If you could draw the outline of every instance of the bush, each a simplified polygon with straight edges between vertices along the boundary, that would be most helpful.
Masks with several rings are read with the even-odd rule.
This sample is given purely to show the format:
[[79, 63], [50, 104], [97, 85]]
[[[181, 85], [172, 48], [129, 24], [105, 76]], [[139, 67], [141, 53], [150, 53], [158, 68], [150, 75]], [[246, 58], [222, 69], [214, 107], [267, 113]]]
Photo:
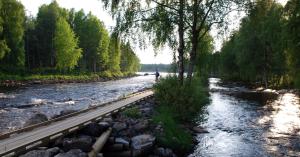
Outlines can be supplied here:
[[124, 115], [128, 116], [126, 117], [135, 118], [136, 119], [141, 117], [142, 115], [140, 111], [137, 107], [132, 107], [130, 108], [129, 108], [124, 111], [123, 110]]
[[158, 112], [154, 115], [153, 119], [154, 123], [162, 125], [163, 129], [163, 134], [158, 136], [158, 142], [161, 146], [170, 148], [178, 153], [183, 154], [191, 150], [192, 146], [192, 135], [183, 128], [181, 128], [177, 122], [175, 120], [173, 112], [168, 107], [164, 106], [161, 106], [155, 110]]
[[157, 100], [160, 105], [166, 106], [172, 110], [176, 119], [182, 121], [190, 121], [194, 120], [195, 116], [197, 116], [205, 104], [207, 104], [209, 99], [208, 98], [208, 94], [207, 90], [205, 90], [203, 83], [200, 78], [194, 78], [190, 86], [186, 85], [181, 86], [178, 84], [178, 80], [176, 76], [169, 76], [161, 79], [159, 83], [157, 83], [154, 87], [155, 92], [155, 96], [156, 102]]

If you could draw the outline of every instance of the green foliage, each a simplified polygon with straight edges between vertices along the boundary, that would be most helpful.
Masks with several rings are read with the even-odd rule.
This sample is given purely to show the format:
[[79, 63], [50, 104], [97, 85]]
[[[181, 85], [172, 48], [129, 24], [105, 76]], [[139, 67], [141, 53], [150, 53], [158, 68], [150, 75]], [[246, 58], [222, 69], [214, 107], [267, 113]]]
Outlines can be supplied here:
[[[5, 54], [9, 52], [10, 50], [7, 45], [5, 40], [1, 38], [0, 39], [0, 62], [1, 60], [5, 55]], [[1, 16], [0, 17], [0, 37], [4, 36], [2, 35], [3, 31], [3, 20]], [[2, 10], [2, 1], [0, 1], [0, 10]]]
[[62, 9], [57, 5], [59, 4], [55, 1], [54, 1], [48, 5], [42, 5], [39, 9], [39, 11], [37, 15], [36, 26], [37, 49], [37, 62], [39, 63], [38, 67], [55, 67], [56, 65], [56, 56], [54, 46], [54, 36], [55, 32], [56, 24], [58, 20], [62, 15]]
[[283, 37], [284, 31], [284, 27], [283, 8], [280, 4], [276, 3], [271, 0], [258, 0], [256, 4], [250, 10], [248, 15], [242, 21], [239, 31], [233, 33], [229, 40], [224, 42], [220, 57], [221, 61], [221, 67], [222, 75], [226, 78], [233, 79], [237, 79], [248, 82], [259, 82], [264, 85], [275, 87], [280, 85], [282, 79], [285, 79], [287, 71], [287, 67], [284, 41]]
[[158, 101], [160, 105], [166, 106], [173, 110], [175, 118], [181, 121], [192, 121], [199, 113], [204, 105], [208, 103], [208, 98], [207, 93], [202, 82], [199, 78], [194, 78], [190, 86], [186, 85], [182, 86], [179, 85], [177, 77], [173, 76], [168, 76], [165, 78], [160, 79], [160, 82], [155, 85], [154, 84], [155, 96], [156, 100]]
[[114, 32], [111, 36], [109, 46], [109, 55], [108, 70], [116, 74], [121, 73], [120, 64], [121, 56], [121, 52], [120, 41], [118, 35], [115, 33]]
[[[5, 74], [22, 75], [26, 72], [33, 73], [37, 72], [43, 74], [57, 74], [62, 73], [67, 74], [75, 72], [76, 73], [94, 72], [98, 77], [120, 77], [124, 74], [129, 75], [139, 70], [139, 61], [131, 48], [129, 52], [124, 50], [122, 73], [120, 67], [121, 52], [120, 47], [121, 42], [115, 34], [113, 39], [110, 39], [109, 33], [104, 24], [95, 16], [90, 13], [86, 15], [83, 10], [76, 12], [75, 9], [68, 10], [60, 7], [55, 0], [51, 3], [42, 5], [39, 9], [37, 17], [25, 17], [24, 8], [21, 3], [15, 0], [0, 0], [0, 71]], [[15, 78], [9, 76], [6, 78]]]
[[287, 48], [288, 62], [290, 70], [290, 75], [291, 75], [295, 85], [299, 90], [300, 88], [300, 74], [299, 76], [300, 70], [300, 34], [300, 26], [299, 28], [300, 22], [300, 1], [298, 0], [289, 0], [286, 5], [284, 14], [287, 18], [285, 29], [286, 35], [285, 33], [285, 38], [287, 42]]
[[192, 135], [179, 125], [179, 123], [175, 120], [175, 116], [173, 112], [170, 108], [165, 106], [160, 107], [155, 110], [157, 111], [153, 118], [154, 123], [158, 125], [162, 125], [163, 129], [163, 131], [162, 135], [159, 135], [158, 139], [158, 143], [164, 147], [170, 148], [175, 151], [179, 153], [185, 153], [191, 150], [192, 146], [192, 139], [193, 139]]
[[127, 116], [128, 117], [137, 119], [141, 117], [142, 116], [141, 112], [138, 107], [133, 107], [129, 108], [124, 111], [123, 110], [123, 114]]
[[138, 57], [136, 55], [132, 49], [130, 44], [128, 42], [127, 44], [121, 43], [121, 65], [120, 63], [122, 73], [128, 74], [132, 74], [136, 72], [137, 71], [139, 71], [140, 67], [140, 61]]
[[23, 5], [19, 2], [15, 0], [6, 0], [0, 2], [0, 58], [0, 62], [1, 68], [9, 68], [12, 70], [17, 68], [21, 68], [23, 67], [25, 63], [24, 44], [23, 38], [24, 34], [24, 30], [23, 26], [25, 18], [25, 13]]
[[57, 70], [71, 70], [76, 66], [78, 61], [81, 56], [82, 49], [78, 48], [77, 42], [78, 44], [78, 39], [76, 38], [74, 33], [71, 28], [67, 22], [64, 18], [59, 18], [56, 24], [55, 34], [54, 41], [54, 47], [56, 54], [57, 61], [56, 66]]
[[90, 13], [86, 16], [82, 10], [74, 14], [75, 15], [74, 22], [73, 26], [76, 33], [79, 37], [79, 43], [81, 48], [83, 48], [83, 57], [81, 61], [81, 65], [83, 69], [86, 69], [94, 72], [107, 70], [106, 69], [108, 61], [108, 56], [109, 36], [108, 32], [105, 28], [104, 24], [96, 17]]
[[199, 39], [199, 42], [197, 50], [196, 67], [196, 69], [197, 73], [203, 77], [206, 77], [210, 71], [213, 71], [213, 67], [212, 60], [213, 55], [212, 55], [214, 47], [213, 43], [213, 39], [211, 35], [208, 33], [206, 33], [203, 37]]

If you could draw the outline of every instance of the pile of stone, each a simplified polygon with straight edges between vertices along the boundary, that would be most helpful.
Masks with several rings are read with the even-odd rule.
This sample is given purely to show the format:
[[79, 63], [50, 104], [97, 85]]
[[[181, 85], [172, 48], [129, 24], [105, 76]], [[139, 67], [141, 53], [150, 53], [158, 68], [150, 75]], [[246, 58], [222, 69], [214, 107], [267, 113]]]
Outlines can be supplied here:
[[109, 128], [112, 128], [112, 132], [101, 152], [99, 152], [98, 156], [111, 157], [133, 157], [138, 156], [147, 157], [177, 157], [171, 149], [160, 147], [157, 143], [157, 132], [162, 132], [162, 127], [153, 124], [152, 120], [154, 101], [151, 97], [148, 99], [140, 102], [135, 106], [138, 110], [140, 117], [131, 117], [122, 112], [117, 113], [105, 118], [101, 121], [92, 123], [79, 131], [65, 137], [62, 137], [53, 142], [49, 143], [48, 147], [41, 147], [35, 150], [29, 152], [19, 157], [87, 157], [98, 137]]

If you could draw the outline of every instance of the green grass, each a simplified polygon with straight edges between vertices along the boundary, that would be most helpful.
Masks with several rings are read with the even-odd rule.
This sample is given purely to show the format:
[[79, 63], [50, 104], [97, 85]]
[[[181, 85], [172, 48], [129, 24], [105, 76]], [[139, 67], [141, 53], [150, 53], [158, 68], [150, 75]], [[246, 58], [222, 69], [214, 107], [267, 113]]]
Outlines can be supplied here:
[[137, 108], [139, 107], [132, 107], [130, 108], [129, 108], [124, 111], [123, 110], [124, 115], [126, 115], [128, 117], [132, 118], [137, 119], [141, 117], [142, 117], [142, 115], [139, 109]]
[[75, 81], [88, 80], [96, 80], [102, 78], [112, 79], [115, 78], [119, 78], [128, 75], [124, 75], [121, 73], [116, 73], [112, 74], [112, 73], [108, 71], [103, 71], [105, 72], [91, 73], [71, 73], [61, 74], [59, 73], [49, 74], [41, 72], [37, 72], [25, 74], [8, 74], [0, 73], [0, 81], [8, 80], [17, 81], [23, 81], [42, 80], [40, 81], [47, 80], [67, 80], [65, 81], [71, 80]]
[[208, 97], [208, 93], [203, 83], [200, 78], [194, 78], [193, 81], [190, 86], [186, 85], [180, 86], [178, 83], [178, 79], [173, 76], [171, 77], [172, 76], [161, 79], [159, 83], [154, 86], [155, 93], [154, 95], [159, 104], [162, 105], [166, 106], [175, 111], [174, 114], [175, 118], [184, 122], [188, 122], [193, 121], [196, 116], [200, 113], [202, 109], [209, 101]]
[[183, 153], [183, 154], [191, 150], [193, 144], [192, 141], [192, 135], [184, 128], [180, 127], [179, 123], [175, 119], [173, 112], [174, 113], [171, 109], [165, 106], [162, 106], [156, 109], [157, 113], [154, 115], [153, 120], [156, 125], [160, 124], [163, 128], [163, 132], [162, 135], [158, 135], [158, 141], [161, 146], [170, 148], [178, 153]]
[[156, 113], [153, 118], [154, 123], [158, 124], [162, 124], [163, 129], [163, 133], [159, 135], [158, 141], [160, 145], [171, 148], [180, 154], [184, 155], [192, 149], [193, 143], [193, 138], [187, 127], [186, 129], [183, 124], [189, 124], [194, 122], [197, 117], [202, 117], [203, 113], [203, 108], [209, 101], [205, 83], [207, 81], [198, 77], [193, 78], [193, 80], [190, 85], [185, 84], [181, 86], [178, 83], [178, 78], [175, 76], [170, 76], [159, 80], [161, 81], [154, 86], [154, 96], [159, 106], [155, 109]]

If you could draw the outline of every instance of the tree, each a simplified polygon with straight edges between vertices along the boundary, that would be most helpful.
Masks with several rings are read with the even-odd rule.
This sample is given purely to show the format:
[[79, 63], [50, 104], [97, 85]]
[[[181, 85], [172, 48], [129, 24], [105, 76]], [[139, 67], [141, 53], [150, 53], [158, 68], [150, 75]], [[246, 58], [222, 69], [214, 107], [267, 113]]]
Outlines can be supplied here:
[[25, 50], [26, 62], [26, 66], [29, 70], [37, 68], [39, 68], [39, 60], [38, 43], [37, 45], [38, 41], [36, 34], [36, 18], [35, 20], [34, 18], [30, 16], [26, 18], [25, 25]]
[[138, 71], [140, 67], [140, 62], [138, 58], [134, 52], [129, 42], [126, 43], [126, 44], [122, 42], [121, 45], [121, 65], [120, 63], [121, 68], [121, 72], [125, 74], [132, 74]]
[[61, 9], [56, 1], [53, 1], [51, 4], [47, 5], [42, 5], [39, 9], [39, 13], [38, 11], [37, 18], [36, 33], [38, 44], [38, 51], [39, 53], [37, 58], [39, 58], [39, 67], [55, 67], [56, 63], [56, 55], [55, 53], [53, 40], [55, 32], [56, 24], [58, 20], [62, 15], [61, 14]]
[[288, 57], [288, 61], [290, 69], [290, 73], [292, 77], [297, 88], [300, 88], [300, 52], [300, 35], [299, 37], [300, 31], [300, 27], [299, 29], [300, 21], [300, 1], [298, 0], [289, 0], [286, 5], [285, 7], [285, 11], [284, 13], [287, 18], [287, 22], [285, 28], [286, 35], [285, 33], [288, 48], [287, 49]]
[[167, 44], [174, 50], [174, 53], [178, 52], [178, 70], [179, 84], [183, 86], [184, 72], [184, 64], [185, 40], [185, 27], [186, 25], [184, 21], [185, 17], [185, 14], [187, 10], [186, 5], [186, 0], [170, 1], [156, 0], [146, 1], [139, 1], [133, 0], [125, 1], [103, 0], [106, 8], [110, 8], [113, 15], [117, 21], [117, 25], [115, 29], [118, 32], [120, 36], [126, 36], [130, 34], [131, 37], [138, 40], [142, 45], [145, 38], [144, 32], [148, 36], [152, 43], [156, 50], [157, 49]]
[[121, 69], [120, 68], [121, 50], [120, 49], [120, 41], [118, 36], [117, 33], [112, 33], [110, 38], [109, 49], [109, 57], [108, 70], [113, 73], [119, 74]]
[[81, 54], [82, 50], [77, 46], [78, 40], [75, 36], [75, 35], [67, 21], [63, 18], [59, 18], [56, 24], [55, 34], [54, 41], [54, 46], [56, 57], [57, 62], [55, 67], [59, 70], [70, 70], [74, 68], [76, 66], [78, 61], [81, 56]]
[[73, 22], [73, 26], [76, 33], [79, 38], [79, 44], [80, 46], [83, 50], [83, 57], [80, 64], [83, 68], [93, 72], [102, 71], [106, 70], [109, 58], [108, 53], [109, 40], [109, 36], [108, 32], [105, 28], [104, 24], [96, 17], [90, 13], [86, 16], [82, 10], [80, 11], [75, 13], [74, 21]]
[[[5, 54], [9, 52], [10, 50], [8, 47], [6, 42], [4, 38], [3, 40], [3, 34], [2, 36], [3, 30], [3, 20], [1, 16], [0, 17], [0, 38], [1, 36], [0, 41], [0, 62], [1, 60], [5, 55]], [[2, 1], [0, 1], [0, 10], [2, 10]]]
[[232, 77], [241, 79], [241, 80], [249, 82], [255, 82], [260, 81], [266, 88], [270, 84], [273, 86], [278, 86], [284, 79], [286, 72], [286, 56], [284, 52], [285, 46], [282, 38], [284, 21], [283, 15], [282, 17], [283, 9], [281, 5], [270, 0], [257, 0], [255, 4], [250, 9], [247, 16], [242, 20], [239, 31], [235, 32], [223, 46], [221, 53], [221, 59], [223, 63], [223, 71]]
[[19, 68], [23, 68], [25, 61], [24, 46], [24, 42], [23, 38], [24, 34], [24, 27], [23, 27], [25, 16], [24, 9], [23, 5], [19, 2], [15, 0], [4, 0], [6, 1], [1, 1], [0, 20], [0, 59], [3, 58], [0, 61], [1, 66], [4, 67], [11, 69]]
[[209, 32], [213, 26], [217, 24], [219, 27], [223, 27], [228, 21], [226, 21], [226, 16], [233, 11], [237, 11], [245, 9], [249, 2], [248, 0], [239, 1], [235, 0], [209, 0], [205, 1], [199, 0], [193, 0], [189, 7], [190, 12], [189, 13], [191, 18], [187, 18], [187, 23], [188, 23], [191, 41], [191, 49], [189, 55], [190, 58], [188, 71], [187, 75], [188, 83], [189, 85], [191, 83], [192, 75], [194, 71], [194, 66], [196, 62], [198, 45], [202, 45], [201, 41], [204, 36]]

